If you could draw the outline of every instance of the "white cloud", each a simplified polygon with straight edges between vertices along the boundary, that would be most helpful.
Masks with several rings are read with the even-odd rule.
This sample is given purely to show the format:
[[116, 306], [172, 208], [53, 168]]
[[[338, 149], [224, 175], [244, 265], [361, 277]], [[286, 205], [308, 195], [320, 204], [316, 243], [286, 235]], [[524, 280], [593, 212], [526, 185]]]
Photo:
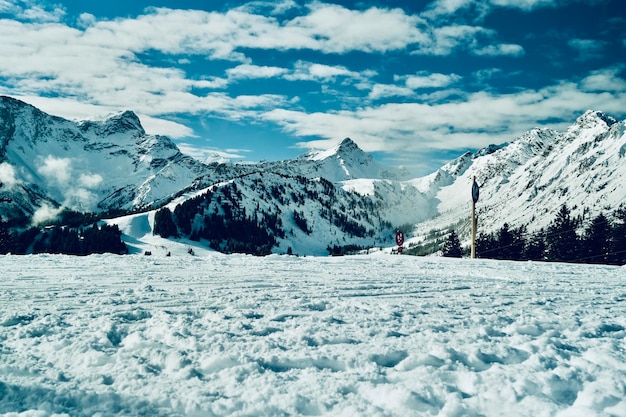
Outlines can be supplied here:
[[78, 179], [78, 183], [81, 187], [90, 188], [88, 189], [95, 188], [101, 184], [103, 180], [102, 176], [98, 174], [89, 174], [81, 173]]
[[525, 53], [524, 49], [521, 45], [513, 44], [494, 44], [477, 48], [471, 51], [474, 55], [481, 56], [511, 56], [515, 57], [523, 55]]
[[284, 0], [270, 1], [258, 0], [256, 1], [251, 1], [241, 6], [240, 10], [246, 11], [252, 13], [256, 13], [268, 15], [280, 15], [290, 10], [299, 8], [300, 6], [293, 0]]
[[626, 65], [619, 65], [617, 66], [603, 69], [591, 72], [588, 76], [583, 79], [581, 83], [581, 89], [586, 92], [601, 92], [626, 93], [626, 81], [618, 75], [626, 69]]
[[0, 12], [12, 15], [21, 20], [25, 20], [37, 22], [59, 22], [65, 15], [65, 11], [62, 6], [55, 4], [51, 4], [45, 1], [31, 0], [14, 0], [10, 1], [4, 0], [0, 0]]
[[29, 8], [24, 9], [18, 16], [20, 18], [33, 21], [42, 22], [58, 22], [62, 19], [66, 12], [62, 8], [56, 7], [51, 10], [47, 10], [43, 7], [34, 5]]
[[407, 87], [412, 89], [427, 88], [440, 88], [448, 86], [459, 81], [461, 77], [455, 74], [449, 74], [433, 73], [429, 74], [425, 73], [417, 73], [419, 74], [402, 77], [397, 77], [398, 80], [404, 79]]
[[87, 28], [93, 26], [97, 23], [97, 19], [93, 14], [87, 13], [83, 13], [79, 15], [77, 22], [78, 27], [83, 28]]
[[374, 100], [393, 97], [409, 97], [414, 95], [415, 93], [413, 89], [392, 84], [375, 84], [372, 88], [368, 96], [369, 99]]
[[394, 82], [405, 84], [404, 85], [390, 84], [377, 84], [372, 87], [368, 97], [372, 100], [394, 97], [411, 97], [416, 95], [416, 90], [428, 88], [434, 88], [441, 89], [457, 82], [461, 80], [461, 77], [455, 74], [447, 74], [422, 72], [412, 75], [394, 75]]
[[350, 79], [359, 82], [365, 81], [372, 77], [375, 73], [371, 71], [358, 72], [350, 70], [344, 66], [336, 65], [334, 66], [304, 61], [296, 61], [293, 72], [285, 75], [284, 79], [292, 80], [317, 81], [321, 82], [326, 81], [333, 81], [338, 78]]
[[436, 27], [431, 30], [431, 36], [429, 42], [424, 43], [414, 50], [413, 54], [443, 56], [448, 55], [456, 49], [475, 44], [475, 39], [479, 36], [491, 35], [490, 31], [481, 27], [465, 25], [450, 25], [448, 26]]
[[[280, 2], [258, 1], [224, 12], [151, 8], [139, 17], [99, 21], [91, 14], [81, 14], [77, 20], [77, 28], [54, 22], [28, 23], [6, 20], [0, 26], [0, 70], [10, 86], [4, 93], [19, 97], [31, 97], [27, 101], [51, 113], [75, 119], [92, 118], [115, 111], [130, 109], [142, 114], [149, 132], [179, 137], [192, 135], [190, 128], [159, 118], [163, 115], [207, 113], [212, 116], [237, 120], [250, 116], [252, 112], [285, 104], [288, 98], [276, 95], [246, 96], [232, 97], [223, 91], [233, 80], [281, 77], [289, 81], [308, 80], [326, 83], [339, 80], [360, 89], [372, 89], [371, 97], [397, 96], [409, 94], [407, 90], [373, 85], [374, 70], [352, 71], [344, 66], [298, 61], [292, 69], [255, 65], [240, 51], [248, 49], [285, 51], [306, 49], [328, 54], [358, 51], [381, 54], [388, 51], [412, 48], [421, 54], [445, 55], [457, 49], [473, 47], [477, 37], [489, 38], [492, 33], [480, 27], [464, 26], [431, 27], [421, 18], [401, 10], [372, 7], [356, 11], [339, 5], [315, 2], [303, 8], [290, 0]], [[142, 62], [137, 56], [148, 51], [159, 51], [174, 62], [190, 63], [191, 56], [230, 60], [241, 64], [225, 70], [224, 76], [191, 77], [182, 68], [160, 67]], [[496, 45], [491, 53], [511, 54], [511, 48]], [[268, 11], [271, 5], [271, 13], [259, 14], [258, 10]], [[73, 98], [41, 98], [48, 96]]]
[[547, 7], [557, 7], [559, 2], [556, 0], [490, 0], [490, 3], [494, 6], [519, 9], [528, 12], [534, 10], [538, 8]]
[[[265, 118], [279, 124], [287, 131], [301, 137], [320, 137], [324, 139], [298, 143], [303, 148], [322, 148], [331, 146], [338, 138], [348, 136], [359, 140], [359, 144], [367, 151], [408, 152], [423, 152], [429, 149], [453, 149], [478, 148], [489, 144], [510, 141], [536, 125], [543, 125], [550, 119], [550, 127], [560, 129], [569, 125], [587, 109], [600, 109], [609, 113], [623, 113], [622, 103], [626, 101], [626, 81], [618, 77], [618, 69], [610, 68], [604, 71], [593, 72], [579, 83], [565, 82], [535, 90], [529, 90], [508, 94], [495, 94], [484, 92], [469, 93], [457, 92], [461, 97], [452, 102], [390, 103], [351, 110], [337, 111], [330, 113], [309, 113], [291, 110], [275, 110], [265, 113]], [[596, 91], [597, 84], [610, 82], [619, 87]]]
[[15, 186], [19, 184], [20, 182], [16, 174], [15, 168], [7, 162], [2, 162], [0, 165], [0, 184], [2, 184], [0, 187], [0, 191], [10, 191]]
[[57, 158], [50, 155], [38, 161], [40, 165], [37, 171], [43, 178], [46, 182], [48, 187], [55, 188], [58, 192], [57, 200], [62, 202], [60, 209], [54, 209], [48, 206], [44, 206], [40, 209], [40, 213], [34, 215], [39, 218], [33, 223], [37, 224], [55, 217], [56, 217], [62, 208], [68, 207], [68, 208], [81, 211], [92, 210], [98, 199], [97, 195], [90, 190], [95, 189], [101, 185], [103, 181], [103, 177], [99, 174], [83, 173], [77, 176], [73, 169], [74, 161], [70, 158]]
[[374, 7], [361, 11], [347, 9], [341, 6], [315, 2], [309, 5], [310, 13], [295, 18], [286, 24], [287, 29], [299, 29], [309, 40], [313, 41], [311, 49], [316, 49], [329, 53], [341, 53], [354, 50], [369, 52], [383, 52], [400, 49], [412, 44], [426, 41], [427, 37], [422, 28], [426, 23], [420, 18], [413, 15], [408, 15], [400, 9], [385, 9]]
[[194, 130], [182, 124], [173, 121], [144, 115], [138, 115], [142, 125], [147, 134], [160, 135], [167, 136], [175, 139], [189, 137], [196, 137]]
[[470, 53], [479, 56], [483, 55], [488, 56], [520, 56], [524, 54], [524, 50], [522, 46], [514, 44], [500, 43], [496, 40], [498, 34], [494, 31], [480, 26], [461, 24], [433, 26], [430, 31], [430, 40], [419, 45], [413, 50], [412, 54], [424, 55], [447, 56], [457, 50], [466, 50]]
[[542, 7], [556, 7], [560, 4], [558, 0], [435, 0], [428, 5], [422, 16], [428, 19], [437, 21], [441, 19], [449, 20], [451, 16], [458, 15], [461, 11], [465, 13], [470, 13], [475, 21], [481, 21], [494, 9], [499, 7], [504, 8], [518, 9], [525, 12], [529, 12]]
[[230, 149], [222, 150], [210, 147], [201, 147], [194, 144], [184, 142], [182, 143], [178, 143], [177, 145], [181, 152], [194, 158], [201, 161], [214, 162], [241, 161], [246, 159], [246, 155], [251, 151], [244, 149]]
[[247, 64], [243, 64], [236, 67], [226, 70], [229, 79], [250, 79], [273, 78], [278, 77], [288, 72], [288, 70], [284, 68], [269, 66], [260, 66]]
[[54, 220], [59, 216], [64, 209], [64, 207], [54, 208], [47, 204], [45, 204], [35, 211], [31, 220], [32, 225], [36, 226], [49, 221]]
[[37, 171], [50, 182], [61, 186], [65, 186], [71, 178], [72, 166], [72, 161], [68, 158], [57, 158], [49, 154], [46, 158], [40, 161], [40, 165]]

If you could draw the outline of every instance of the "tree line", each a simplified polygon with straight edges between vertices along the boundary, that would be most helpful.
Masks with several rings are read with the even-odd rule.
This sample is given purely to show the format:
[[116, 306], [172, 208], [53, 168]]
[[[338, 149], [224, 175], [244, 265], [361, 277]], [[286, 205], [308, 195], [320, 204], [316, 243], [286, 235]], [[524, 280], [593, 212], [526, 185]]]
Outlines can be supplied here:
[[[511, 260], [525, 260], [590, 263], [622, 265], [626, 263], [626, 207], [620, 207], [609, 216], [601, 213], [587, 221], [579, 217], [573, 217], [569, 208], [564, 203], [548, 227], [529, 233], [526, 226], [512, 228], [506, 223], [495, 233], [480, 233], [476, 240], [476, 256], [480, 258]], [[467, 253], [467, 248], [463, 248], [456, 232], [452, 231], [444, 243], [442, 253], [445, 257], [461, 257]]]
[[121, 232], [117, 225], [99, 225], [95, 223], [89, 226], [79, 226], [75, 227], [52, 225], [42, 228], [34, 227], [21, 231], [11, 232], [6, 222], [0, 222], [0, 254], [30, 254], [47, 253], [77, 255], [87, 255], [97, 253], [105, 253], [124, 254], [128, 252], [126, 245], [121, 239]]
[[166, 207], [159, 209], [155, 214], [153, 233], [165, 238], [174, 237], [184, 237], [197, 241], [204, 239], [209, 242], [211, 248], [226, 253], [236, 252], [257, 255], [268, 255], [276, 244], [276, 237], [284, 237], [282, 222], [277, 212], [272, 212], [258, 209], [253, 213], [248, 213], [245, 207], [240, 204], [242, 197], [241, 192], [235, 183], [230, 183], [218, 189], [209, 190], [205, 193], [181, 203], [172, 211]]

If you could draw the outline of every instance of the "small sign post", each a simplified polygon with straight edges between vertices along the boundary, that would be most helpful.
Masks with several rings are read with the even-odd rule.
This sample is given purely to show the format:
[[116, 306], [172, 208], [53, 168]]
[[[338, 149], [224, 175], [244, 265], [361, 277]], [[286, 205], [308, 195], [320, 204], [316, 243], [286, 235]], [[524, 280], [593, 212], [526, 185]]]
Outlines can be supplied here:
[[474, 259], [476, 255], [476, 231], [477, 225], [475, 213], [475, 205], [479, 198], [479, 187], [476, 181], [476, 177], [474, 175], [473, 180], [472, 189], [472, 193], [471, 224], [471, 258]]
[[396, 235], [395, 239], [398, 246], [398, 251], [397, 249], [398, 254], [401, 254], [402, 252], [404, 240], [404, 235], [402, 231], [398, 230], [396, 233]]

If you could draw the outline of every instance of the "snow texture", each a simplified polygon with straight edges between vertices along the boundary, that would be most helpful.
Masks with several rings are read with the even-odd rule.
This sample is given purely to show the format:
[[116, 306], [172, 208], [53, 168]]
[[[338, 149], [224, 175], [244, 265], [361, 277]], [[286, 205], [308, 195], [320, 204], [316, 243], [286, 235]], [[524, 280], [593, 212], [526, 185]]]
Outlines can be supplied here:
[[376, 255], [344, 257], [291, 257], [274, 255], [264, 258], [206, 252], [199, 257], [186, 254], [72, 257], [44, 255], [0, 257], [2, 276], [0, 298], [0, 416], [287, 416], [626, 416], [626, 268], [618, 267]]

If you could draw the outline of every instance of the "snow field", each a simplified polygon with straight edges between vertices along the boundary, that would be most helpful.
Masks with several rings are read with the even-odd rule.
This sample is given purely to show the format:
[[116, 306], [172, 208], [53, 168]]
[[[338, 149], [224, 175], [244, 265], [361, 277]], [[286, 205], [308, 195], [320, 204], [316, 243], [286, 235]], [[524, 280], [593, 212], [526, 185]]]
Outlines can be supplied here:
[[386, 256], [360, 256], [333, 258], [271, 256], [264, 258], [234, 255], [209, 254], [205, 256], [146, 257], [105, 255], [82, 257], [41, 255], [0, 257], [0, 398], [0, 416], [250, 416], [312, 415], [357, 416], [626, 416], [626, 269], [615, 267]]

